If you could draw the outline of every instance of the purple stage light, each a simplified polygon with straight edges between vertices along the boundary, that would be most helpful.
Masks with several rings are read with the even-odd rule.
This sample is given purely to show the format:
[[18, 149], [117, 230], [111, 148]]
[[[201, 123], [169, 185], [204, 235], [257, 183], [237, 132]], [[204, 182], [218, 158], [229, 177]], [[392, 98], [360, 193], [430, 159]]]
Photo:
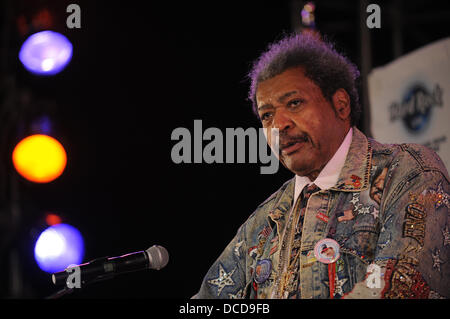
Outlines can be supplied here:
[[66, 269], [69, 265], [80, 264], [82, 261], [84, 253], [84, 243], [80, 232], [75, 228], [67, 224], [56, 224], [43, 231], [36, 242], [34, 250], [35, 259], [40, 269], [46, 272], [51, 273], [62, 271]]
[[19, 58], [26, 69], [32, 73], [40, 75], [53, 75], [63, 70], [70, 61], [72, 57], [72, 44], [65, 36], [59, 33], [51, 31], [43, 31], [31, 35], [23, 44], [19, 53]]

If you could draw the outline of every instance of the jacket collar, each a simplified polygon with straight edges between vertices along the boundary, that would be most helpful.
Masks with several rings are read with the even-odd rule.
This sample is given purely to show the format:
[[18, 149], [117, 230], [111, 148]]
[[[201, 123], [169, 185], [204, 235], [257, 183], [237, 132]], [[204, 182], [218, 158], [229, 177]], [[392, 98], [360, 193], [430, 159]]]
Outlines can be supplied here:
[[345, 163], [342, 169], [337, 182], [334, 186], [330, 188], [331, 190], [346, 191], [362, 191], [368, 189], [372, 157], [372, 151], [371, 144], [363, 133], [355, 127], [353, 127], [353, 131], [352, 142], [346, 158]]
[[[340, 146], [333, 156], [321, 171], [313, 182], [317, 186], [321, 189], [329, 189], [336, 185], [345, 162], [351, 144], [353, 133], [353, 128], [350, 128], [348, 132]], [[312, 182], [307, 176], [300, 176], [296, 175], [295, 178], [294, 203], [304, 187]]]
[[[349, 192], [363, 191], [367, 189], [368, 190], [372, 156], [372, 151], [371, 144], [363, 133], [355, 127], [353, 127], [352, 141], [343, 167], [340, 173], [338, 180], [335, 185], [328, 189], [333, 190]], [[269, 213], [269, 220], [277, 223], [279, 227], [285, 224], [285, 217], [293, 205], [295, 182], [295, 175], [285, 186], [280, 195], [278, 195], [272, 210]]]
[[294, 191], [295, 183], [295, 177], [286, 183], [285, 187], [280, 196], [278, 196], [273, 207], [270, 211], [268, 215], [269, 223], [275, 222], [278, 226], [278, 229], [283, 229], [286, 221], [285, 218], [291, 208], [293, 204]]

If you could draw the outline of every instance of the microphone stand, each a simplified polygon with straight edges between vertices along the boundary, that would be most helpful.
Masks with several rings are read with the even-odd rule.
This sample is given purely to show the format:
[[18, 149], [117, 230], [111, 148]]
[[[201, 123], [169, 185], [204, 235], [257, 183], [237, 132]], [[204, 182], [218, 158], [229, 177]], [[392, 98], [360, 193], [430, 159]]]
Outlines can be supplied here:
[[44, 298], [45, 299], [58, 299], [62, 297], [70, 294], [74, 292], [75, 291], [80, 291], [85, 287], [89, 285], [107, 280], [111, 279], [115, 275], [108, 275], [86, 282], [82, 282], [82, 284], [80, 288], [69, 288], [66, 286], [62, 289]]
[[66, 285], [63, 289], [56, 292], [44, 298], [47, 299], [58, 299], [64, 296], [72, 293], [74, 289], [75, 288], [68, 288]]

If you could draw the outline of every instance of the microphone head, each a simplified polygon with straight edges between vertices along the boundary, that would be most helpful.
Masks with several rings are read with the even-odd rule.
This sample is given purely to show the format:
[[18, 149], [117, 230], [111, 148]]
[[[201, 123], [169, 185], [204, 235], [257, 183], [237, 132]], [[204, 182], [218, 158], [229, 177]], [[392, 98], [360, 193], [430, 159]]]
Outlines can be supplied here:
[[167, 250], [163, 247], [158, 245], [155, 245], [146, 250], [147, 255], [149, 259], [149, 268], [152, 269], [159, 270], [165, 267], [167, 264], [169, 260], [169, 255]]

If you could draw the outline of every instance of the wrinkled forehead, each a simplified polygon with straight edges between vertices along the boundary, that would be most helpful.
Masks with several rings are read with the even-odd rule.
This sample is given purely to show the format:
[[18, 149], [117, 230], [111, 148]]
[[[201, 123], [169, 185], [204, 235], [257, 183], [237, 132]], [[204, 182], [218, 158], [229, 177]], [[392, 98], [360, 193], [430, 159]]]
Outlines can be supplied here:
[[278, 102], [280, 99], [293, 92], [300, 93], [310, 93], [318, 89], [318, 86], [311, 80], [305, 76], [303, 67], [293, 67], [269, 79], [259, 82], [256, 91], [256, 99], [257, 107], [266, 104], [272, 104]]

